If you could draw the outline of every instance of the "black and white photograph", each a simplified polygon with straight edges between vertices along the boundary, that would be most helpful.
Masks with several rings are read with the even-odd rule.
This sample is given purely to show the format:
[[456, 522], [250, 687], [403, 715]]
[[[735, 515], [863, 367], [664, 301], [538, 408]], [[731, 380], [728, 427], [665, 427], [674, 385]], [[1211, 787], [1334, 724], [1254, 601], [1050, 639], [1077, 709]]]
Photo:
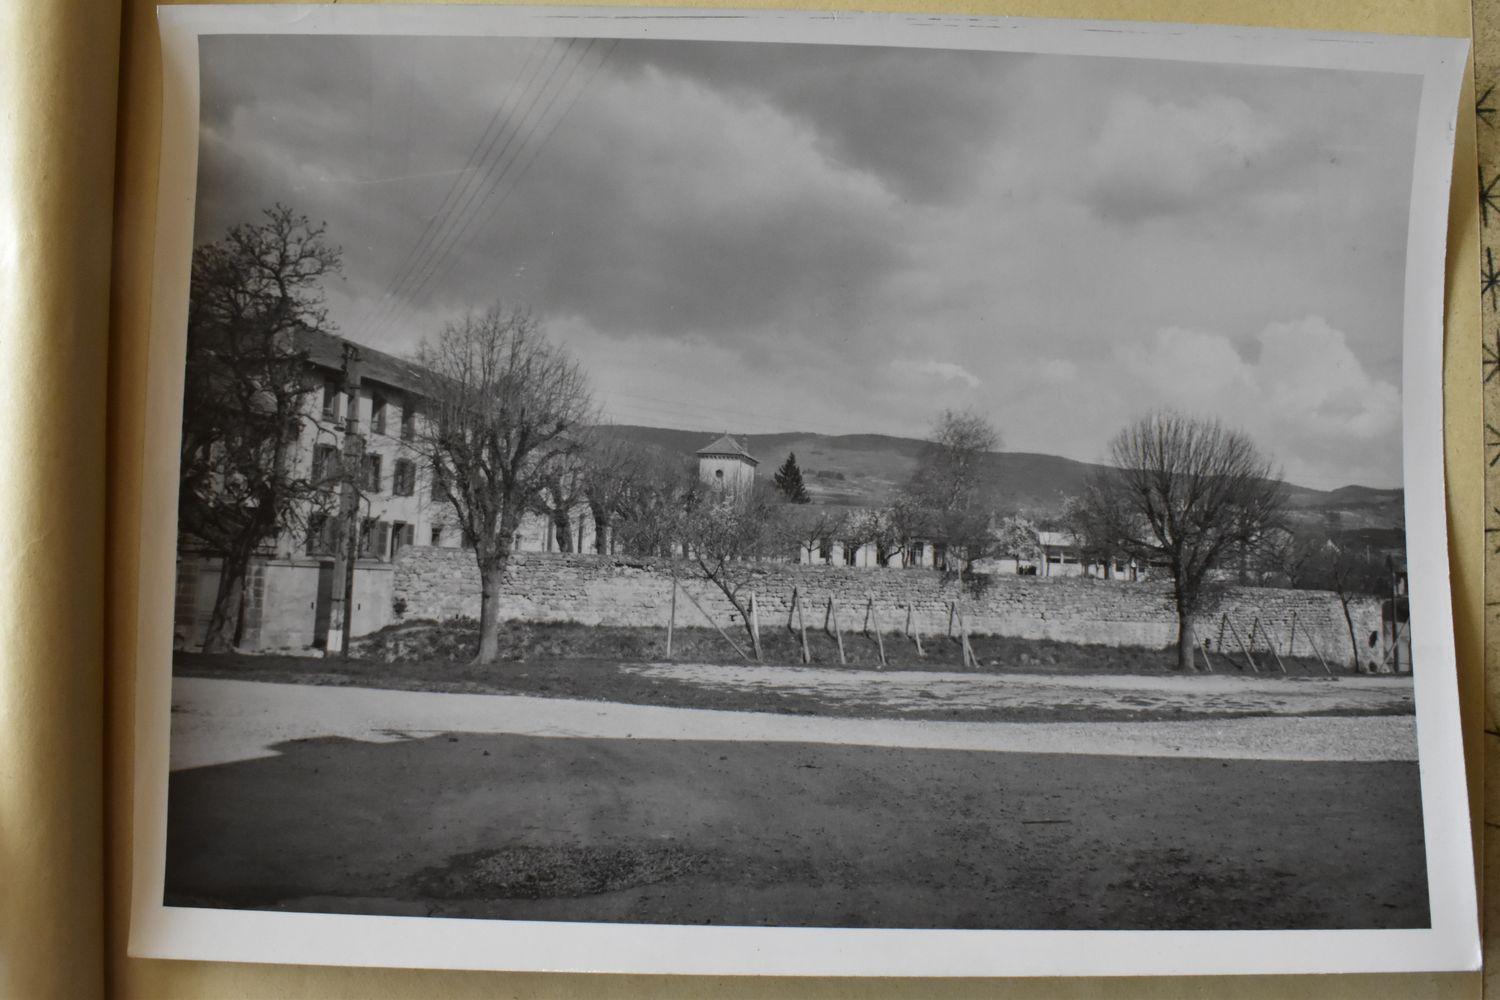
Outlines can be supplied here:
[[[669, 27], [491, 11], [492, 31], [404, 30], [345, 10], [318, 30], [197, 27], [186, 50], [178, 260], [158, 259], [163, 401], [161, 515], [173, 548], [156, 647], [161, 699], [144, 701], [162, 772], [142, 914], [284, 916], [391, 919], [503, 941], [503, 934], [740, 928], [1014, 932], [1170, 932], [1398, 932], [1360, 960], [1293, 933], [1277, 963], [1411, 963], [1434, 934], [1462, 953], [1467, 846], [1457, 741], [1440, 478], [1441, 249], [1461, 45], [1340, 47], [1287, 33], [1115, 36], [1060, 25], [1031, 35], [875, 16], [823, 29], [811, 14]], [[951, 969], [1000, 971], [1023, 947], [997, 933]], [[915, 950], [900, 936], [871, 938], [867, 952]], [[1122, 944], [1108, 970], [1148, 960]]]

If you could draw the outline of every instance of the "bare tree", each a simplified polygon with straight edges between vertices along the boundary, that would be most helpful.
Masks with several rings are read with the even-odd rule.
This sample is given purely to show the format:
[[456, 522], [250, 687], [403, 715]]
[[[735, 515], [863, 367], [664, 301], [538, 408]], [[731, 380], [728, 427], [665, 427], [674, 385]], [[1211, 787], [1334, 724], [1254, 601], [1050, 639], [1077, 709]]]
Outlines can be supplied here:
[[552, 526], [553, 537], [560, 553], [570, 553], [582, 550], [582, 525], [578, 524], [575, 538], [574, 513], [582, 506], [587, 494], [587, 472], [586, 457], [592, 437], [585, 431], [580, 433], [578, 449], [573, 461], [554, 463], [545, 478], [537, 499], [536, 512], [546, 518]]
[[1246, 436], [1218, 423], [1164, 410], [1149, 415], [1123, 428], [1110, 444], [1111, 466], [1090, 483], [1089, 503], [1101, 505], [1096, 514], [1102, 523], [1114, 522], [1119, 547], [1138, 559], [1165, 564], [1173, 580], [1172, 596], [1178, 620], [1178, 664], [1180, 670], [1193, 670], [1194, 618], [1211, 590], [1212, 572], [1243, 545], [1282, 520], [1286, 493], [1280, 476]]
[[628, 513], [628, 500], [649, 467], [647, 449], [615, 433], [608, 426], [594, 429], [587, 437], [581, 459], [581, 493], [593, 519], [595, 551], [599, 554], [610, 553], [616, 519]]
[[1333, 591], [1339, 602], [1345, 623], [1354, 663], [1357, 669], [1361, 661], [1362, 647], [1354, 626], [1351, 604], [1361, 596], [1385, 598], [1391, 594], [1390, 579], [1384, 558], [1366, 547], [1324, 539], [1323, 544], [1318, 545], [1305, 571], [1305, 580], [1310, 586]]
[[1105, 579], [1112, 578], [1114, 562], [1119, 553], [1119, 540], [1123, 531], [1119, 512], [1108, 499], [1093, 495], [1099, 488], [1097, 483], [1087, 483], [1082, 495], [1065, 498], [1060, 521], [1063, 528], [1071, 537], [1085, 566], [1099, 563], [1103, 565]]
[[1000, 519], [994, 530], [995, 550], [998, 555], [1015, 557], [1018, 563], [1025, 558], [1039, 563], [1045, 556], [1038, 529], [1035, 523], [1027, 517], [1017, 514]]
[[322, 280], [340, 270], [340, 250], [325, 241], [325, 228], [281, 205], [265, 211], [263, 222], [233, 226], [222, 240], [195, 248], [191, 270], [179, 501], [179, 529], [207, 554], [221, 558], [220, 575], [204, 643], [205, 651], [221, 651], [237, 641], [242, 628], [245, 578], [252, 557], [281, 533], [297, 526], [308, 502], [316, 500], [321, 486], [292, 460], [293, 448], [311, 418], [307, 398], [320, 383], [295, 339], [299, 329], [322, 330], [326, 320], [321, 294]]
[[947, 552], [959, 561], [961, 571], [967, 573], [975, 560], [987, 554], [990, 546], [989, 527], [991, 517], [985, 502], [990, 477], [985, 467], [986, 457], [999, 446], [999, 434], [985, 417], [971, 410], [959, 411], [945, 410], [934, 423], [932, 433], [918, 457], [917, 467], [904, 491], [908, 498], [926, 512], [924, 518], [936, 537], [945, 544]]
[[899, 490], [885, 513], [902, 552], [903, 565], [908, 565], [914, 542], [931, 537], [934, 533], [931, 512], [927, 510], [920, 497], [914, 495], [909, 488]]
[[549, 342], [539, 320], [527, 309], [495, 307], [446, 326], [435, 339], [422, 342], [416, 361], [432, 373], [426, 419], [417, 440], [431, 468], [440, 498], [448, 502], [473, 545], [481, 577], [480, 643], [475, 663], [493, 663], [499, 656], [499, 600], [516, 531], [526, 510], [535, 508], [553, 475], [574, 463], [581, 447], [581, 431], [594, 421], [586, 374], [566, 350]]
[[945, 410], [935, 421], [930, 435], [918, 457], [917, 466], [907, 490], [930, 510], [944, 514], [972, 509], [980, 504], [987, 477], [984, 467], [985, 457], [999, 448], [1000, 436], [986, 418], [972, 410], [957, 411]]
[[785, 500], [773, 486], [758, 482], [749, 494], [707, 498], [688, 514], [685, 520], [685, 541], [690, 560], [701, 577], [716, 586], [734, 608], [753, 646], [755, 639], [749, 616], [747, 585], [755, 575], [758, 561], [784, 555], [787, 544]]
[[695, 461], [657, 447], [641, 446], [634, 457], [635, 465], [620, 491], [615, 536], [626, 552], [637, 555], [670, 556], [683, 544], [688, 516], [701, 500], [702, 492]]
[[784, 511], [787, 528], [800, 553], [805, 552], [810, 560], [826, 544], [845, 534], [847, 517], [843, 511], [814, 504], [799, 504]]
[[869, 544], [874, 544], [877, 564], [883, 567], [889, 566], [892, 559], [902, 554], [903, 546], [901, 531], [889, 509], [866, 509], [858, 512], [850, 518], [844, 530], [846, 539], [857, 547]]

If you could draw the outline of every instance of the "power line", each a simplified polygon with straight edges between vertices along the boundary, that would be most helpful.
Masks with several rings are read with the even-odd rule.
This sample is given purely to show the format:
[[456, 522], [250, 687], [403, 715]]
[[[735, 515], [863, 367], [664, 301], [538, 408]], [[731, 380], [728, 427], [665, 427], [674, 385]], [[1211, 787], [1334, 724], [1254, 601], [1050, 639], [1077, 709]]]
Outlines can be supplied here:
[[[519, 89], [513, 92], [508, 113], [502, 103], [503, 126], [491, 135], [480, 156], [484, 166], [463, 188], [439, 230], [413, 260], [390, 291], [386, 307], [376, 318], [373, 329], [383, 329], [408, 306], [409, 290], [432, 263], [450, 250], [457, 227], [468, 221], [467, 212], [477, 193], [493, 185], [509, 166], [507, 156], [516, 138], [527, 125], [542, 95], [548, 90], [576, 41], [571, 38], [563, 47], [550, 47]], [[497, 154], [490, 158], [502, 136], [506, 137]], [[524, 108], [517, 116], [516, 109], [524, 103]]]
[[[495, 158], [487, 165], [475, 184], [467, 185], [448, 222], [448, 232], [435, 239], [417, 259], [406, 276], [407, 281], [419, 274], [450, 246], [455, 226], [468, 218], [467, 214], [477, 193], [485, 188], [485, 182], [501, 176], [510, 166], [505, 157], [515, 138], [526, 125], [537, 102], [551, 84], [575, 43], [576, 39], [570, 39], [564, 47], [557, 51], [557, 59], [552, 62], [540, 87], [533, 89], [534, 76], [519, 93], [528, 98], [526, 109], [515, 124], [508, 115], [503, 127], [491, 139], [482, 156], [486, 160], [507, 128], [514, 124]], [[544, 57], [542, 66], [548, 65]]]
[[466, 190], [475, 177], [475, 169], [486, 159], [498, 133], [491, 137], [509, 106], [513, 108], [520, 90], [519, 84], [533, 66], [536, 53], [543, 48], [534, 37], [528, 42], [524, 59], [519, 62], [516, 74], [505, 91], [505, 97], [500, 101], [485, 128], [478, 137], [465, 162], [464, 166], [453, 179], [439, 207], [428, 219], [423, 231], [394, 270], [391, 282], [385, 294], [371, 307], [367, 307], [363, 320], [369, 319], [375, 309], [380, 309], [405, 279], [407, 270], [436, 231], [440, 232], [448, 223], [447, 215], [456, 203], [455, 195], [462, 190]]
[[[463, 225], [451, 239], [446, 248], [433, 258], [431, 266], [407, 297], [406, 308], [410, 308], [422, 300], [423, 296], [451, 265], [453, 250], [463, 245], [481, 208], [501, 187], [518, 162], [521, 166], [490, 210], [482, 225], [487, 227], [520, 184], [548, 141], [595, 79], [619, 40], [612, 41], [581, 86], [575, 90], [558, 115], [552, 119], [533, 146], [532, 140], [560, 97], [568, 92], [573, 79], [598, 40], [591, 39], [583, 52], [570, 68], [561, 86], [553, 92], [541, 114], [530, 126], [512, 158], [478, 202], [471, 214], [466, 215]], [[521, 157], [527, 154], [529, 145], [529, 156], [522, 162]]]
[[[480, 228], [482, 232], [493, 221], [512, 193], [517, 190], [548, 141], [592, 84], [612, 53], [619, 40], [615, 38], [609, 45], [582, 84], [573, 94], [558, 116], [553, 119], [547, 130], [532, 148], [529, 158], [522, 164], [513, 181], [491, 208]], [[582, 65], [586, 52], [575, 68]]]

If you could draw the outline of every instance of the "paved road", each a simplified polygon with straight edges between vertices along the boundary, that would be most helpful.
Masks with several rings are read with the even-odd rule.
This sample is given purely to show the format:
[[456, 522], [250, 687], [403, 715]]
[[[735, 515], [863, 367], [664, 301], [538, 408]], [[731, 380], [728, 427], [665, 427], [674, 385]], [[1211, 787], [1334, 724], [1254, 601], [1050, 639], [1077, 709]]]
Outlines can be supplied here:
[[1265, 717], [1162, 722], [992, 723], [814, 717], [645, 706], [497, 695], [455, 694], [177, 677], [173, 685], [171, 769], [175, 770], [276, 755], [278, 743], [328, 736], [368, 742], [395, 741], [452, 732], [583, 738], [794, 742], [930, 749], [1193, 758], [1328, 761], [1416, 760], [1414, 721], [1411, 716]]

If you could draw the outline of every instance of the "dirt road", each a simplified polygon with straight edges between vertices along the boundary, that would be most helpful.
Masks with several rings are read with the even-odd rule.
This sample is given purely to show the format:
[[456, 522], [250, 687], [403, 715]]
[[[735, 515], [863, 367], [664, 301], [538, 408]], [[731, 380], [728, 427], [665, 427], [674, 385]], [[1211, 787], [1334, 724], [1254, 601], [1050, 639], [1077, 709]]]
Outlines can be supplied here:
[[[324, 737], [384, 743], [440, 733], [504, 734], [547, 737], [785, 742], [983, 751], [1310, 761], [1408, 761], [1417, 759], [1412, 716], [1201, 718], [1175, 722], [993, 723], [895, 719], [827, 718], [494, 695], [472, 695], [178, 677], [174, 680], [171, 767], [176, 770], [275, 755], [280, 743]], [[1004, 686], [1006, 697], [1045, 698], [1049, 686]], [[896, 674], [877, 677], [884, 697], [898, 697], [903, 678]], [[1186, 698], [1170, 678], [1153, 678], [1164, 698]], [[1138, 688], [1120, 688], [1097, 696], [1130, 697]], [[1003, 688], [993, 684], [987, 689], [992, 696]], [[804, 672], [789, 675], [806, 682]], [[1232, 697], [1250, 697], [1243, 689]]]

